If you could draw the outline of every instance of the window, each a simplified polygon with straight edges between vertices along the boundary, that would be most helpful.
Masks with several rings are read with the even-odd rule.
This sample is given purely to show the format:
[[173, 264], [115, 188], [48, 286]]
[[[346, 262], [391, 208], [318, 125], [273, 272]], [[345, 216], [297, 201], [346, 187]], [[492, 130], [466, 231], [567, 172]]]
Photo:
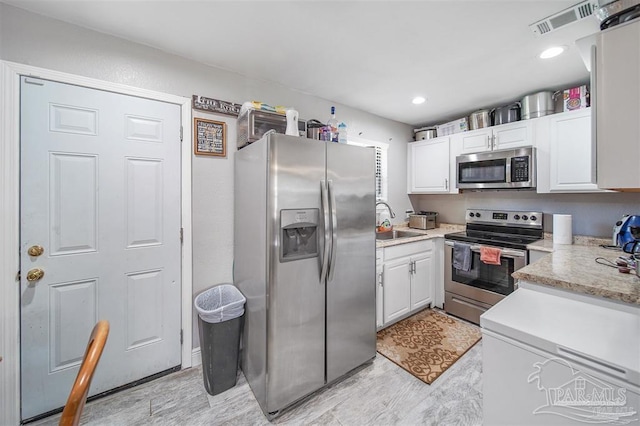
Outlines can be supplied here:
[[348, 144], [358, 146], [371, 147], [375, 148], [375, 168], [376, 174], [375, 181], [376, 201], [387, 200], [388, 175], [387, 166], [387, 161], [388, 145], [389, 144], [365, 140], [348, 140]]

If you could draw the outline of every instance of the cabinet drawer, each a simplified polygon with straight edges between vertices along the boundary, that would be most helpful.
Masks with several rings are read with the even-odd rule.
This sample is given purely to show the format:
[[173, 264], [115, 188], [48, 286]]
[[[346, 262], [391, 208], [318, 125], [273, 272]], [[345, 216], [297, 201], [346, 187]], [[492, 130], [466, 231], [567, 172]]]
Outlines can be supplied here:
[[476, 301], [447, 291], [445, 294], [445, 309], [447, 313], [464, 318], [468, 319], [476, 324], [480, 324], [480, 316], [489, 309], [491, 308], [491, 305]]
[[384, 248], [384, 260], [385, 262], [389, 260], [401, 257], [408, 256], [421, 252], [429, 251], [433, 249], [433, 240], [425, 240], [423, 241], [413, 242], [390, 247]]

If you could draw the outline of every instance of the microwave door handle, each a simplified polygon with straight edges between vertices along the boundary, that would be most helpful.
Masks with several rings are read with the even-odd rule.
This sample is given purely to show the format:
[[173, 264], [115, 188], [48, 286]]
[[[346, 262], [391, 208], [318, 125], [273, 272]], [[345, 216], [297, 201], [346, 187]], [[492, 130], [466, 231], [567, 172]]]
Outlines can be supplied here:
[[511, 162], [510, 158], [507, 158], [506, 161], [506, 169], [505, 167], [506, 175], [506, 182], [509, 183], [511, 182]]

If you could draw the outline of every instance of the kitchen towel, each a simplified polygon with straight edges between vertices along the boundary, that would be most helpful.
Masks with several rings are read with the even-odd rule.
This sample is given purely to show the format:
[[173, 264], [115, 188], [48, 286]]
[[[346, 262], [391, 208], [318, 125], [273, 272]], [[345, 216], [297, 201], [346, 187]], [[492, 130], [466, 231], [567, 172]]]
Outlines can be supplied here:
[[480, 255], [481, 255], [480, 259], [483, 263], [491, 265], [501, 265], [501, 255], [502, 251], [500, 248], [481, 246], [480, 251]]
[[466, 272], [470, 271], [471, 267], [472, 259], [471, 246], [464, 243], [454, 242], [453, 252], [452, 259], [452, 266], [456, 269], [461, 270]]
[[572, 216], [565, 214], [553, 214], [553, 244], [563, 244], [565, 245], [572, 244]]

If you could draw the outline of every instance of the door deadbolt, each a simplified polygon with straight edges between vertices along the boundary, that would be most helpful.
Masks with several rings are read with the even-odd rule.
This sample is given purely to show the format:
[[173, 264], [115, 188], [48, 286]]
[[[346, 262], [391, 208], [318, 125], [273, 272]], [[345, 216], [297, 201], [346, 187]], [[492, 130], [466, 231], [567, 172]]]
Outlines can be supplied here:
[[44, 277], [45, 273], [42, 269], [38, 268], [34, 268], [34, 269], [29, 270], [27, 274], [27, 281], [32, 282], [38, 281]]
[[37, 257], [43, 254], [44, 253], [44, 249], [43, 247], [38, 245], [33, 245], [35, 246], [31, 246], [28, 250], [28, 253], [30, 256]]

